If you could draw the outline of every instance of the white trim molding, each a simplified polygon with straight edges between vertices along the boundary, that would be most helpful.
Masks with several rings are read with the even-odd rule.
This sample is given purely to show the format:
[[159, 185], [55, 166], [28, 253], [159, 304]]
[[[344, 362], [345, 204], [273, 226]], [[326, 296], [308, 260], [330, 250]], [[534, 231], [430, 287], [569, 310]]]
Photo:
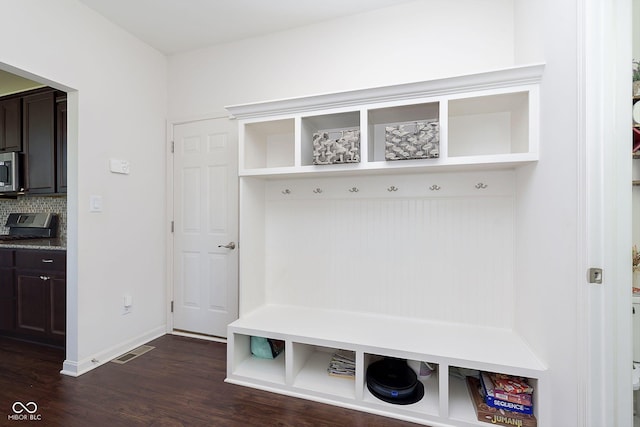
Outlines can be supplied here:
[[[631, 130], [631, 0], [604, 2], [597, 0], [578, 1], [578, 45], [579, 61], [576, 78], [579, 86], [578, 125], [578, 137], [586, 143], [579, 153], [579, 214], [578, 247], [584, 248], [579, 258], [578, 311], [578, 355], [579, 397], [577, 426], [633, 426], [633, 402], [631, 382], [632, 352], [631, 315], [631, 271], [630, 267], [631, 247]], [[603, 285], [587, 284], [586, 272], [589, 267], [599, 267], [604, 269]]]
[[490, 89], [507, 85], [522, 85], [540, 83], [545, 64], [534, 64], [525, 66], [513, 67], [470, 75], [464, 75], [426, 81], [396, 85], [295, 98], [284, 99], [246, 104], [242, 104], [224, 107], [237, 119], [263, 118], [285, 114], [355, 106], [374, 103], [421, 98], [445, 94], [460, 93]]
[[79, 361], [65, 360], [63, 364], [63, 368], [60, 374], [77, 377], [98, 367], [121, 355], [150, 341], [165, 335], [166, 325], [160, 326], [140, 335], [133, 339], [124, 342], [93, 355], [91, 355]]

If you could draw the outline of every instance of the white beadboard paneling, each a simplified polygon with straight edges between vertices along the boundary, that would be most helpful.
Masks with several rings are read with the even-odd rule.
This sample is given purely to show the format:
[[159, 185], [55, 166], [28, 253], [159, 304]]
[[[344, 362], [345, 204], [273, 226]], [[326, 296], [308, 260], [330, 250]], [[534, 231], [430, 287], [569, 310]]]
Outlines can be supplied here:
[[[296, 183], [288, 181], [290, 194], [282, 194], [280, 182], [269, 183], [265, 217], [266, 289], [268, 302], [409, 317], [422, 319], [510, 328], [513, 320], [513, 249], [514, 201], [508, 187], [491, 186], [493, 176], [444, 175], [428, 176], [450, 191], [442, 193], [422, 188], [407, 189], [401, 181], [398, 191], [388, 191], [388, 187], [381, 187], [378, 177], [361, 178], [357, 184], [358, 192], [348, 192], [353, 183], [346, 179]], [[476, 189], [474, 183], [482, 178], [489, 183], [487, 189]], [[312, 188], [315, 183], [327, 189], [315, 195]]]
[[266, 184], [266, 199], [271, 200], [315, 200], [377, 198], [426, 198], [512, 196], [514, 192], [515, 175], [510, 169], [500, 171], [408, 174], [404, 175], [387, 174], [376, 176], [338, 177], [330, 178], [324, 177], [278, 180], [269, 180]]

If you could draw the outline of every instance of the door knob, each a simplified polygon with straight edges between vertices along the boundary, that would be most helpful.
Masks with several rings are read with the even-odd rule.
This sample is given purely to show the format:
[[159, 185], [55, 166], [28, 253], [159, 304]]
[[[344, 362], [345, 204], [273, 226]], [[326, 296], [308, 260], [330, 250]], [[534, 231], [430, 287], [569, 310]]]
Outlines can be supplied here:
[[232, 241], [226, 245], [218, 245], [218, 247], [222, 248], [226, 248], [232, 250], [233, 250], [237, 247], [236, 246], [235, 242]]

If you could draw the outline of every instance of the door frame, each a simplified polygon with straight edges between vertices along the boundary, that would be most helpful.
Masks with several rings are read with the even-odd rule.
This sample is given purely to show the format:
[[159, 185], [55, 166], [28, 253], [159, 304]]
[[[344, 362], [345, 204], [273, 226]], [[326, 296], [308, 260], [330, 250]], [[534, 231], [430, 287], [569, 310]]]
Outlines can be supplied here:
[[173, 186], [174, 180], [174, 157], [173, 152], [174, 130], [175, 126], [201, 121], [217, 119], [233, 119], [228, 112], [221, 111], [208, 114], [177, 119], [167, 120], [166, 139], [165, 149], [166, 157], [166, 180], [165, 185], [167, 197], [166, 200], [165, 219], [166, 227], [166, 252], [165, 273], [167, 278], [166, 295], [166, 333], [176, 335], [187, 336], [211, 341], [222, 342], [227, 342], [225, 338], [197, 334], [174, 330], [174, 317], [171, 308], [175, 286], [173, 262], [174, 258], [174, 234], [171, 228], [171, 224], [174, 219], [174, 190]]
[[[578, 101], [579, 181], [578, 256], [579, 281], [577, 285], [578, 331], [578, 426], [598, 427], [604, 425], [631, 426], [633, 401], [630, 370], [632, 358], [631, 297], [629, 290], [632, 279], [630, 264], [632, 239], [631, 200], [631, 111], [630, 104], [631, 86], [632, 0], [602, 2], [598, 0], [578, 1], [578, 59], [577, 80], [579, 95]], [[588, 284], [586, 278], [589, 267], [599, 267], [604, 269], [602, 285]]]

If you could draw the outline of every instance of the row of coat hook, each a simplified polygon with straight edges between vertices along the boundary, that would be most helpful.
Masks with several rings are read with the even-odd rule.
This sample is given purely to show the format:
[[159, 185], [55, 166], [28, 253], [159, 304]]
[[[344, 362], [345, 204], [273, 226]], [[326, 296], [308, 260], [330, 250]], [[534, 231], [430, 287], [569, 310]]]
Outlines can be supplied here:
[[[480, 190], [488, 188], [487, 184], [480, 182], [475, 185], [476, 189]], [[438, 185], [434, 184], [428, 188], [432, 191], [438, 191], [442, 188]], [[400, 189], [397, 187], [393, 185], [387, 188], [387, 192], [395, 192]], [[347, 190], [351, 193], [356, 193], [360, 191], [359, 188], [354, 186]], [[282, 194], [287, 195], [292, 194], [291, 190], [287, 188], [281, 191]], [[321, 194], [323, 191], [320, 187], [313, 189], [313, 193], [317, 194]]]

